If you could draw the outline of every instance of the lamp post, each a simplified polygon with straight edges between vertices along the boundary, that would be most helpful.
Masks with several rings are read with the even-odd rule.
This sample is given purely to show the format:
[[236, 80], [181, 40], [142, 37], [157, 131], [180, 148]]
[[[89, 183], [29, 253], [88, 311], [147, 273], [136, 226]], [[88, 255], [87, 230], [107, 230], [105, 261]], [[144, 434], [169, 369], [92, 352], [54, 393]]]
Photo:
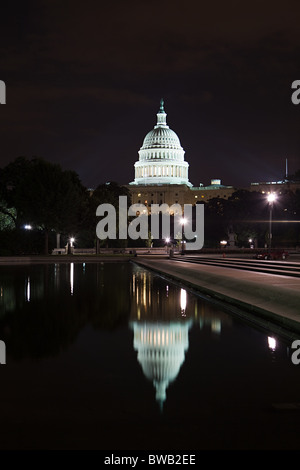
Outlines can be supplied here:
[[269, 223], [269, 253], [271, 252], [272, 242], [272, 213], [274, 201], [276, 200], [276, 194], [274, 193], [270, 193], [267, 198], [269, 203], [270, 212]]
[[181, 247], [181, 254], [184, 255], [184, 242], [185, 244], [183, 237], [184, 239], [184, 225], [186, 221], [186, 220], [183, 216], [180, 220], [180, 222], [182, 226], [182, 230], [183, 234], [182, 232]]
[[70, 247], [68, 251], [69, 254], [73, 254], [73, 251], [75, 239], [74, 237], [70, 237]]

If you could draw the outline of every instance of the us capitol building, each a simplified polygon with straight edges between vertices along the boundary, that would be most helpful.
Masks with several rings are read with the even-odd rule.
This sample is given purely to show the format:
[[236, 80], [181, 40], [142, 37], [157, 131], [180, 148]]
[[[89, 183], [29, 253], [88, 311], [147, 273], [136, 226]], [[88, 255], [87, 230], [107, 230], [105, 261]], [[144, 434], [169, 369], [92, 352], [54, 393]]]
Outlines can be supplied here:
[[[161, 100], [159, 110], [157, 114], [157, 122], [153, 129], [145, 136], [142, 146], [139, 151], [139, 160], [134, 164], [135, 174], [135, 180], [127, 185], [132, 197], [132, 203], [138, 203], [146, 205], [150, 211], [151, 204], [161, 204], [165, 203], [169, 205], [176, 203], [183, 205], [188, 204], [194, 205], [201, 201], [207, 202], [209, 199], [216, 198], [228, 199], [239, 188], [221, 185], [221, 179], [212, 179], [209, 186], [194, 187], [188, 180], [189, 163], [184, 159], [185, 152], [176, 133], [167, 125], [167, 115], [164, 109], [164, 101]], [[258, 191], [263, 193], [280, 192], [282, 188], [295, 190], [300, 188], [300, 183], [292, 183], [287, 180], [276, 182], [254, 183], [244, 189], [251, 191]]]

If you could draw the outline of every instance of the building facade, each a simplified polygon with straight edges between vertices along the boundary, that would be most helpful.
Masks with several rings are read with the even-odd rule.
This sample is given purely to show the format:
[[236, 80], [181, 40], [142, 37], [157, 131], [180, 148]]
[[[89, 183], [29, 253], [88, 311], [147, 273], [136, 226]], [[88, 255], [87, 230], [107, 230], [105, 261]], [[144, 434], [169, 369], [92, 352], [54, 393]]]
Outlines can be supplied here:
[[139, 160], [134, 163], [135, 179], [127, 186], [130, 191], [133, 204], [139, 203], [145, 205], [149, 212], [151, 204], [161, 204], [165, 203], [170, 206], [175, 203], [179, 203], [182, 207], [186, 204], [194, 205], [198, 202], [206, 202], [214, 198], [228, 199], [237, 189], [242, 189], [269, 194], [271, 192], [279, 193], [285, 190], [293, 190], [300, 189], [300, 182], [292, 182], [287, 180], [276, 182], [253, 183], [248, 187], [240, 188], [222, 185], [220, 179], [212, 179], [210, 185], [196, 187], [191, 184], [188, 174], [189, 165], [184, 158], [185, 152], [176, 133], [170, 129], [167, 123], [163, 100], [161, 100], [156, 124], [152, 130], [146, 134], [142, 146], [139, 151]]

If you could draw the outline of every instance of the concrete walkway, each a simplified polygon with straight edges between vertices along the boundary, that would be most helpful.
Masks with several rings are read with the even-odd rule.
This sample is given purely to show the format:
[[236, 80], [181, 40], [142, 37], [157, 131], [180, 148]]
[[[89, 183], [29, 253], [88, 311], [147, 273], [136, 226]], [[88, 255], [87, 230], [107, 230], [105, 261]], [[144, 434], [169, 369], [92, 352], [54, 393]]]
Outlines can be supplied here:
[[244, 313], [245, 318], [265, 324], [271, 323], [279, 329], [283, 329], [300, 339], [300, 278], [294, 278], [285, 276], [246, 271], [236, 269], [174, 261], [167, 259], [155, 259], [135, 258], [134, 262], [183, 284], [199, 293], [219, 301], [230, 307], [236, 308]]

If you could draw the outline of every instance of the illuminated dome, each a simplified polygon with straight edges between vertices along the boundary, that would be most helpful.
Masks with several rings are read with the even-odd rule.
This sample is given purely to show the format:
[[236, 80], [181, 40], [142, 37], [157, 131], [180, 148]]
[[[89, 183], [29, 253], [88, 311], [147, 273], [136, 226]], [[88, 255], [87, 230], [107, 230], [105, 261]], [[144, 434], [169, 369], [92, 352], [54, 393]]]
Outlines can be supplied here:
[[154, 149], [156, 148], [161, 149], [176, 149], [180, 151], [178, 156], [181, 156], [182, 161], [183, 159], [184, 152], [181, 146], [180, 141], [176, 133], [167, 126], [165, 127], [161, 127], [155, 126], [155, 128], [148, 133], [145, 138], [143, 144], [139, 153], [141, 158], [150, 157], [150, 159], [157, 159], [151, 153], [147, 152], [142, 152], [143, 150]]
[[139, 151], [139, 160], [135, 164], [135, 180], [132, 184], [142, 184], [146, 185], [161, 184], [184, 184], [191, 186], [188, 180], [188, 163], [184, 161], [184, 151], [177, 135], [174, 131], [170, 129], [166, 122], [166, 114], [164, 110], [164, 102], [161, 100], [159, 112], [157, 114], [157, 125], [148, 133], [144, 139], [143, 144]]
[[156, 399], [161, 407], [166, 399], [166, 390], [169, 384], [175, 380], [185, 359], [185, 353], [188, 348], [188, 331], [191, 325], [191, 322], [162, 324], [133, 322], [134, 338], [134, 349], [138, 351], [138, 360], [147, 379], [152, 381], [156, 391]]

